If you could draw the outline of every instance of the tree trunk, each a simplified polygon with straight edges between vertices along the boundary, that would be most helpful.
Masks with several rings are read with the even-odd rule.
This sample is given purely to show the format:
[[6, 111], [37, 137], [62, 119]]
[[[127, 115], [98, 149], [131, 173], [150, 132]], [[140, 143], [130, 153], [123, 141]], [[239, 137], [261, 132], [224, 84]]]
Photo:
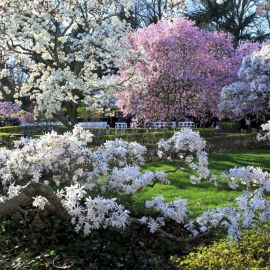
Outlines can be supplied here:
[[0, 202], [0, 218], [4, 218], [12, 215], [18, 211], [20, 207], [28, 205], [32, 203], [33, 197], [38, 196], [42, 196], [46, 198], [57, 214], [57, 215], [66, 220], [70, 218], [66, 210], [63, 206], [60, 199], [48, 185], [41, 183], [31, 182], [23, 187], [20, 191], [18, 195], [9, 199], [5, 200], [4, 202]]

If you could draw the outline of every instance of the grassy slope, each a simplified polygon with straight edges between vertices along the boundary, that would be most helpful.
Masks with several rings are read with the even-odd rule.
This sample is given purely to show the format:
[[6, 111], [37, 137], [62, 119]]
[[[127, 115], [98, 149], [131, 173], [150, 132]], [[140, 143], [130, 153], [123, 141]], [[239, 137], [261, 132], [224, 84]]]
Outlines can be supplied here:
[[[171, 181], [171, 185], [156, 184], [153, 188], [146, 188], [139, 193], [134, 195], [134, 198], [138, 206], [142, 206], [145, 200], [149, 199], [154, 196], [161, 194], [168, 200], [171, 200], [177, 197], [188, 199], [188, 206], [191, 216], [196, 216], [204, 211], [208, 209], [219, 207], [223, 207], [234, 202], [234, 198], [241, 193], [240, 189], [235, 191], [228, 188], [227, 184], [219, 177], [220, 173], [225, 170], [237, 166], [246, 166], [248, 165], [259, 166], [266, 170], [270, 171], [270, 150], [264, 151], [253, 150], [253, 151], [222, 153], [214, 154], [209, 157], [210, 169], [218, 178], [218, 188], [207, 182], [204, 182], [198, 185], [193, 185], [189, 182], [187, 173], [181, 171], [169, 174], [169, 180]], [[166, 170], [174, 168], [168, 163], [148, 163], [145, 167], [146, 170]]]

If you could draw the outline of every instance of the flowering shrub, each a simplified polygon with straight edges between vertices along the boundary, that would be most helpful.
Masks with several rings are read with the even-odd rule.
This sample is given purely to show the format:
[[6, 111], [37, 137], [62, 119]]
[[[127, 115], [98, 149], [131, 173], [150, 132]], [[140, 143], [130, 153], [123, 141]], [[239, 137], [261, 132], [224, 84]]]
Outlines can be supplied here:
[[[0, 214], [2, 218], [11, 215], [22, 207], [31, 204], [41, 210], [56, 213], [64, 219], [71, 221], [76, 231], [88, 235], [94, 230], [103, 228], [112, 227], [123, 229], [131, 223], [143, 224], [147, 225], [152, 233], [156, 232], [178, 242], [184, 242], [209, 232], [214, 228], [223, 227], [227, 229], [229, 236], [237, 237], [241, 233], [241, 228], [255, 225], [257, 221], [264, 222], [270, 218], [270, 205], [264, 197], [264, 193], [269, 190], [268, 180], [261, 181], [262, 173], [253, 174], [252, 182], [260, 184], [255, 191], [246, 191], [236, 199], [237, 206], [218, 209], [206, 212], [192, 221], [187, 221], [187, 203], [185, 199], [177, 198], [171, 202], [165, 202], [162, 196], [155, 197], [145, 203], [145, 215], [139, 218], [125, 205], [128, 199], [132, 199], [131, 195], [146, 186], [153, 186], [157, 182], [169, 184], [166, 176], [169, 171], [141, 172], [139, 166], [143, 165], [146, 148], [136, 143], [129, 143], [122, 140], [109, 141], [94, 151], [87, 146], [92, 142], [93, 134], [77, 126], [71, 131], [59, 136], [55, 131], [38, 139], [31, 139], [23, 138], [16, 142], [12, 150], [4, 148], [0, 148], [0, 177], [1, 181]], [[214, 180], [207, 167], [208, 163], [205, 151], [205, 141], [200, 137], [198, 132], [183, 128], [167, 141], [163, 140], [159, 142], [160, 155], [165, 155], [179, 163], [174, 171], [183, 168], [189, 168], [196, 176], [191, 178], [191, 182], [195, 184], [205, 178], [210, 178]], [[189, 238], [181, 238], [168, 233], [162, 229], [169, 220], [185, 228], [188, 234], [190, 234]]]
[[211, 182], [216, 180], [214, 178], [211, 174], [208, 169], [208, 161], [207, 154], [204, 150], [206, 146], [206, 141], [200, 137], [199, 133], [191, 130], [187, 128], [188, 129], [183, 129], [183, 132], [175, 133], [171, 139], [167, 140], [163, 139], [159, 141], [158, 146], [159, 149], [158, 154], [160, 157], [167, 156], [168, 160], [177, 159], [182, 161], [184, 165], [189, 167], [198, 171], [201, 177], [191, 176], [191, 182], [194, 183], [200, 182], [201, 178], [209, 178]]

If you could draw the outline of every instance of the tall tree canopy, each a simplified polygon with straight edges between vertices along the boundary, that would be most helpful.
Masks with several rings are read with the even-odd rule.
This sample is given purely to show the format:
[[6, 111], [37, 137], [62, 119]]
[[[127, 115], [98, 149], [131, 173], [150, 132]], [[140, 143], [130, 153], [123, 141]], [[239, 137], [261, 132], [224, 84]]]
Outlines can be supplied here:
[[[117, 73], [117, 67], [125, 68], [126, 49], [121, 43], [122, 39], [129, 31], [129, 26], [124, 20], [120, 20], [120, 15], [132, 8], [132, 2], [124, 0], [115, 1], [109, 0], [30, 0], [25, 1], [13, 0], [3, 0], [0, 4], [0, 28], [1, 34], [0, 47], [6, 58], [12, 57], [21, 62], [27, 69], [28, 76], [19, 90], [17, 97], [29, 97], [35, 105], [35, 113], [50, 118], [55, 117], [67, 125], [74, 125], [77, 121], [77, 107], [82, 103], [87, 106], [91, 106], [95, 101], [95, 94], [106, 93], [120, 83], [125, 83], [111, 77]], [[2, 70], [1, 75], [5, 74], [6, 70]]]
[[255, 39], [259, 40], [267, 38], [269, 35], [269, 28], [267, 16], [260, 16], [256, 10], [259, 4], [264, 1], [258, 0], [215, 0], [217, 1], [209, 0], [192, 0], [189, 11], [186, 15], [193, 20], [195, 20], [197, 25], [201, 27], [211, 29], [211, 30], [222, 31], [229, 33], [233, 35], [235, 44], [248, 40]]
[[126, 114], [136, 115], [148, 120], [153, 120], [157, 119], [162, 120], [173, 118], [181, 119], [186, 116], [215, 116], [219, 115], [218, 107], [220, 92], [224, 86], [238, 80], [237, 73], [243, 57], [258, 47], [258, 45], [251, 43], [243, 45], [235, 50], [231, 37], [225, 34], [201, 30], [191, 21], [184, 18], [179, 18], [174, 23], [160, 22], [139, 30], [128, 41], [134, 49], [138, 51], [145, 51], [147, 56], [144, 61], [138, 61], [133, 64], [135, 68], [139, 71], [146, 81], [146, 87], [141, 88], [136, 85], [132, 91], [124, 90], [118, 95], [119, 99], [119, 105]]

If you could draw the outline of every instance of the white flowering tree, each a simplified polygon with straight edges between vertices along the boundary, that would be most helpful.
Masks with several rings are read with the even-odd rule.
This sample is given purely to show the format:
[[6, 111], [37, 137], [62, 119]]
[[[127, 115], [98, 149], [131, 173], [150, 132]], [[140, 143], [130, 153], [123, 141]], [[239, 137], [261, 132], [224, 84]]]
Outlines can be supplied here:
[[232, 84], [228, 86], [224, 87], [221, 93], [221, 97], [220, 108], [222, 112], [227, 112], [227, 115], [231, 114], [232, 118], [241, 114], [252, 113], [262, 113], [266, 111], [270, 108], [270, 78], [269, 74], [270, 70], [270, 45], [263, 45], [259, 51], [254, 52], [250, 55], [244, 58], [241, 65], [239, 72], [239, 77], [241, 81]]
[[[56, 118], [68, 126], [74, 126], [77, 121], [77, 109], [80, 104], [90, 107], [102, 96], [110, 95], [112, 91], [120, 85], [126, 87], [124, 78], [120, 80], [117, 75], [118, 69], [125, 70], [127, 74], [129, 69], [125, 64], [125, 59], [136, 56], [129, 51], [122, 39], [130, 32], [129, 25], [120, 17], [132, 7], [132, 1], [122, 0], [115, 1], [111, 0], [28, 0], [24, 1], [14, 0], [3, 0], [0, 4], [0, 49], [6, 58], [14, 58], [24, 66], [27, 75], [22, 86], [18, 89], [17, 98], [27, 97], [35, 104], [35, 113], [49, 118]], [[0, 77], [4, 77], [7, 72], [3, 69]]]
[[[15, 214], [23, 216], [30, 209], [35, 207], [46, 213], [56, 215], [73, 224], [76, 231], [87, 236], [94, 230], [103, 229], [113, 227], [120, 230], [133, 223], [148, 227], [151, 233], [156, 233], [179, 243], [184, 243], [197, 239], [218, 227], [226, 227], [229, 236], [237, 237], [242, 228], [252, 226], [258, 221], [262, 222], [270, 219], [270, 209], [268, 201], [264, 197], [264, 193], [270, 190], [269, 174], [251, 168], [243, 169], [235, 169], [224, 174], [228, 178], [231, 187], [235, 188], [243, 181], [248, 188], [236, 201], [238, 206], [232, 206], [204, 213], [193, 221], [188, 220], [187, 211], [187, 199], [177, 198], [169, 203], [161, 196], [155, 197], [145, 203], [144, 216], [139, 216], [128, 207], [133, 194], [148, 186], [152, 186], [158, 183], [169, 184], [166, 171], [141, 171], [140, 167], [144, 162], [145, 147], [135, 143], [129, 143], [119, 139], [107, 142], [94, 151], [88, 147], [92, 140], [92, 134], [76, 126], [72, 132], [68, 132], [63, 135], [59, 135], [54, 132], [45, 135], [38, 139], [22, 139], [15, 143], [15, 149], [0, 148], [0, 218], [4, 219]], [[196, 184], [204, 178], [214, 179], [207, 167], [208, 163], [205, 151], [205, 141], [194, 131], [183, 129], [168, 140], [159, 142], [159, 154], [177, 162], [175, 171], [181, 168], [189, 168], [194, 175], [191, 179], [192, 183]], [[174, 235], [166, 231], [166, 224], [169, 220], [176, 225], [186, 229], [186, 236]], [[254, 183], [256, 190], [250, 188]]]

